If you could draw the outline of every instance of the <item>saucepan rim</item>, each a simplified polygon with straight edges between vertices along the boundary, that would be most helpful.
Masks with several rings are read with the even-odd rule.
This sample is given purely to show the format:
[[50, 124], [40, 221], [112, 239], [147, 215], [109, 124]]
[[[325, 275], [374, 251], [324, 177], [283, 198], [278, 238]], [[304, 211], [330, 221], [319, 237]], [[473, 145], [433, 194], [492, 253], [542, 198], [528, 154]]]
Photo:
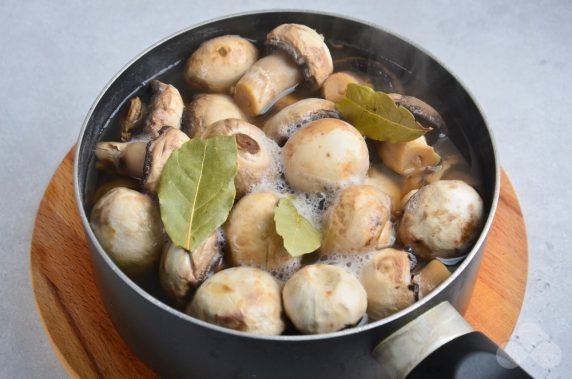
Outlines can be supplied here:
[[[409, 313], [418, 311], [460, 276], [477, 256], [479, 250], [485, 242], [490, 230], [497, 208], [500, 191], [500, 168], [495, 140], [486, 120], [485, 114], [473, 95], [459, 78], [445, 65], [426, 50], [402, 36], [394, 32], [390, 32], [376, 24], [346, 16], [328, 12], [309, 10], [285, 9], [263, 10], [243, 12], [216, 18], [182, 29], [162, 39], [140, 53], [128, 62], [105, 86], [99, 94], [90, 108], [82, 125], [75, 151], [73, 177], [74, 175], [74, 189], [76, 202], [82, 224], [88, 238], [98, 253], [113, 272], [135, 293], [162, 311], [168, 312], [173, 316], [211, 330], [244, 338], [269, 340], [278, 342], [289, 341], [309, 341], [340, 337], [363, 332], [380, 327], [400, 318]], [[178, 36], [205, 25], [244, 16], [272, 14], [274, 13], [297, 13], [309, 15], [327, 16], [362, 24], [370, 28], [379, 30], [395, 37], [412, 46], [422, 52], [446, 70], [458, 83], [474, 103], [483, 120], [483, 125], [490, 140], [495, 168], [494, 188], [491, 206], [481, 233], [468, 255], [450, 277], [428, 295], [404, 309], [390, 316], [377, 321], [360, 326], [330, 333], [309, 335], [261, 336], [222, 327], [192, 317], [160, 301], [140, 287], [119, 269], [104, 250], [93, 233], [83, 205], [83, 189], [79, 187], [80, 169], [79, 164], [80, 154], [89, 122], [100, 101], [116, 80], [136, 62], [152, 50]]]

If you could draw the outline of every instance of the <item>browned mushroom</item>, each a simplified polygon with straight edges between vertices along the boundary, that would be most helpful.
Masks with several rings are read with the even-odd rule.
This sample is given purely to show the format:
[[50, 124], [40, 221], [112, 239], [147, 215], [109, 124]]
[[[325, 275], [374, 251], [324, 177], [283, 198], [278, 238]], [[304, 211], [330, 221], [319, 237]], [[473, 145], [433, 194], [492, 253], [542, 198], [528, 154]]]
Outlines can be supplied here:
[[144, 132], [153, 137], [157, 137], [161, 129], [165, 126], [171, 126], [176, 128], [180, 128], [184, 104], [181, 96], [178, 90], [172, 85], [163, 83], [157, 80], [153, 80], [149, 83], [152, 94], [145, 123]]

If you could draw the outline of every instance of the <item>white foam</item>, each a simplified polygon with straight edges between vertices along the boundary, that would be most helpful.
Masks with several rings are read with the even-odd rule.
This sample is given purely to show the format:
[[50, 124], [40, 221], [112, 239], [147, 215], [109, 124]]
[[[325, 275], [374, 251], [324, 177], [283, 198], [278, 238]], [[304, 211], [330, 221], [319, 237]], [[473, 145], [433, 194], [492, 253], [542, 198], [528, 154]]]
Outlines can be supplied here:
[[319, 258], [317, 263], [328, 264], [337, 266], [341, 267], [345, 269], [359, 279], [361, 275], [361, 272], [366, 263], [370, 261], [377, 252], [378, 251], [371, 251], [362, 253], [346, 254], [336, 253], [332, 254], [324, 255]]

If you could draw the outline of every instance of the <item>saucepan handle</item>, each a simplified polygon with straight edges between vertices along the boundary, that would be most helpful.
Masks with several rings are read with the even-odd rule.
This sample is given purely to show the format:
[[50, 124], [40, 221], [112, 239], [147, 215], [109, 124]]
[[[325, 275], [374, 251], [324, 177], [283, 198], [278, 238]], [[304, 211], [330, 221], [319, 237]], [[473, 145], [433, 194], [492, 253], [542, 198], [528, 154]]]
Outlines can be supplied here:
[[474, 330], [449, 302], [443, 302], [423, 314], [407, 324], [379, 343], [373, 351], [373, 355], [384, 371], [384, 378], [393, 379], [416, 379], [439, 378], [472, 379], [509, 379], [532, 378], [498, 346], [483, 334]]

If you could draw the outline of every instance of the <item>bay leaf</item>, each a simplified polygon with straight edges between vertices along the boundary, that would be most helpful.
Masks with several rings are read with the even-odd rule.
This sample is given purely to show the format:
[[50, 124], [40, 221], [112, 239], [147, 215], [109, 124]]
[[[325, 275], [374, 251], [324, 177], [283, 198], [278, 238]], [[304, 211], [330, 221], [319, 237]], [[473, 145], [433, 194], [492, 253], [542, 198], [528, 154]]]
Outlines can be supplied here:
[[362, 135], [374, 140], [391, 142], [391, 143], [411, 141], [423, 135], [432, 129], [425, 128], [416, 121], [412, 113], [404, 107], [396, 105], [394, 101], [386, 94], [382, 92], [376, 92], [369, 87], [362, 85], [352, 83], [349, 84], [344, 98], [336, 104], [336, 107], [341, 114], [342, 118], [346, 120], [359, 130]]
[[320, 231], [313, 226], [310, 222], [299, 213], [291, 198], [285, 197], [280, 199], [274, 213], [275, 224], [277, 233], [281, 236], [284, 242], [284, 246], [291, 256], [298, 256], [313, 252], [320, 247], [321, 235]]
[[234, 182], [237, 169], [237, 148], [234, 136], [218, 136], [203, 140], [193, 139], [185, 143], [171, 154], [162, 171], [158, 193], [161, 217], [166, 231], [173, 242], [180, 247], [192, 251], [199, 246], [219, 227], [225, 222], [233, 205], [236, 193]]

